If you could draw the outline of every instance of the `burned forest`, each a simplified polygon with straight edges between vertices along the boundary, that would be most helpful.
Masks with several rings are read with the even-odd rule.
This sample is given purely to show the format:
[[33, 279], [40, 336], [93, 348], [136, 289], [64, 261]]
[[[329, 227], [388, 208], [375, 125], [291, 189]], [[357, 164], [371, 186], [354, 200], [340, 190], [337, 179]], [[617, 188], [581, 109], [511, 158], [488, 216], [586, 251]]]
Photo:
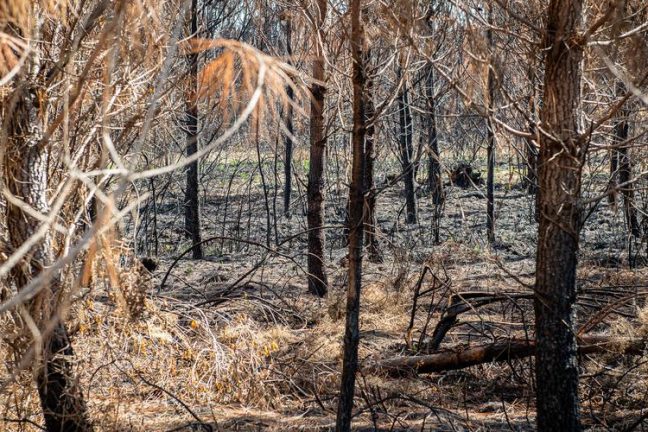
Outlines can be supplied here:
[[648, 2], [631, 0], [0, 0], [0, 430], [17, 432], [146, 431], [644, 431], [648, 425]]

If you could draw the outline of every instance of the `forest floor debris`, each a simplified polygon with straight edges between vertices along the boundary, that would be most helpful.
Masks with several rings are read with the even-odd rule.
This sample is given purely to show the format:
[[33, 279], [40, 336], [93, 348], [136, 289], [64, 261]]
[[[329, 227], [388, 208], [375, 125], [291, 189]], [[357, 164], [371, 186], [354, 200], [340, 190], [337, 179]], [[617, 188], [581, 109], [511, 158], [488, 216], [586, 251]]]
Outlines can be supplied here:
[[[297, 261], [277, 253], [264, 255], [251, 247], [199, 261], [180, 260], [168, 275], [168, 284], [160, 293], [150, 292], [142, 318], [133, 322], [106, 293], [97, 289], [74, 306], [75, 320], [69, 323], [75, 343], [79, 381], [87, 392], [91, 415], [99, 430], [330, 430], [334, 424], [344, 318], [345, 248], [340, 244], [330, 256], [331, 291], [325, 300], [307, 295], [302, 271]], [[533, 225], [525, 209], [531, 197], [521, 196], [499, 201], [498, 242], [492, 250], [480, 239], [483, 200], [471, 196], [451, 201], [442, 223], [445, 240], [441, 245], [427, 245], [425, 226], [381, 225], [387, 261], [380, 264], [366, 262], [362, 304], [360, 357], [364, 364], [416, 353], [417, 345], [406, 342], [417, 283], [428, 293], [418, 298], [411, 340], [424, 340], [430, 336], [452, 294], [464, 292], [503, 293], [526, 293], [533, 280]], [[511, 359], [497, 363], [488, 362], [459, 370], [391, 378], [382, 373], [360, 373], [354, 426], [361, 430], [534, 430], [532, 359]], [[601, 319], [589, 323], [591, 334], [643, 338], [648, 327], [648, 314], [640, 310], [648, 272], [644, 269], [611, 268], [597, 265], [597, 239], [589, 239], [586, 227], [579, 276], [583, 296], [581, 322], [585, 326], [598, 312]], [[584, 354], [582, 388], [585, 422], [593, 430], [638, 420], [648, 389], [648, 370], [641, 362], [642, 356], [629, 358], [613, 350], [590, 360]], [[498, 302], [463, 311], [442, 342], [442, 348], [478, 346], [514, 338], [530, 337], [527, 324], [532, 322], [532, 302], [522, 298], [518, 301]], [[20, 376], [2, 392], [6, 430], [33, 430], [26, 420], [40, 424], [38, 401], [27, 377]], [[386, 194], [380, 219], [397, 220], [397, 196]], [[173, 261], [162, 258], [152, 284], [157, 288]], [[616, 248], [613, 222], [593, 220], [589, 224], [607, 228], [611, 246]], [[632, 369], [628, 376], [618, 375], [619, 365]], [[421, 222], [427, 220], [426, 206], [422, 204]], [[629, 416], [619, 416], [619, 406], [623, 406]], [[434, 287], [434, 277], [447, 282]], [[399, 247], [413, 241], [417, 248]], [[623, 249], [613, 250], [622, 261]], [[421, 279], [424, 266], [431, 270]], [[609, 314], [600, 312], [611, 304]], [[504, 201], [509, 211], [501, 210]]]

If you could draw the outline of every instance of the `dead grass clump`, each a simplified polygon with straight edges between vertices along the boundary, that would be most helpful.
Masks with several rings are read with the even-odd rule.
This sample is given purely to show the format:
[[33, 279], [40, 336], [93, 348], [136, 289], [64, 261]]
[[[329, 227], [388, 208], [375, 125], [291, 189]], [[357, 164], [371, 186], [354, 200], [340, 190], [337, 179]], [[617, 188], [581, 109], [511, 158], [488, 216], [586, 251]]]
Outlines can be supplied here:
[[[157, 303], [147, 301], [141, 320], [134, 321], [116, 305], [112, 303], [104, 290], [96, 290], [94, 296], [74, 304], [72, 316], [78, 317], [70, 324], [77, 363], [76, 374], [87, 396], [91, 417], [100, 430], [122, 430], [127, 427], [136, 430], [152, 430], [164, 418], [175, 421], [182, 417], [192, 418], [188, 407], [212, 408], [226, 404], [253, 407], [257, 409], [276, 408], [296, 390], [277, 377], [285, 365], [275, 363], [289, 351], [294, 337], [290, 330], [279, 325], [264, 325], [243, 314], [228, 315], [200, 310], [171, 299]], [[41, 424], [38, 400], [28, 377], [11, 380], [11, 392], [3, 391], [0, 400], [8, 419], [18, 415]], [[4, 362], [2, 377], [12, 376], [13, 363]], [[198, 415], [208, 421], [215, 420], [209, 410]]]

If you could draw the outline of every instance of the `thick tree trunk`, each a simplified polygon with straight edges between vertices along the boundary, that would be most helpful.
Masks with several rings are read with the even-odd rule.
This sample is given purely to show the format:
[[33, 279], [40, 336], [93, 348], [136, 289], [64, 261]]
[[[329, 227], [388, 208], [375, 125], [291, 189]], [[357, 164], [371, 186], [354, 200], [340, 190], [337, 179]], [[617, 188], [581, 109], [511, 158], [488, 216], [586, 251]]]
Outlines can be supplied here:
[[[72, 373], [70, 358], [73, 354], [67, 333], [58, 310], [58, 303], [60, 292], [60, 275], [56, 274], [27, 305], [28, 312], [42, 331], [42, 338], [40, 350], [43, 354], [43, 364], [35, 365], [34, 370], [47, 431], [87, 431], [93, 429], [87, 418], [87, 411], [83, 396]], [[8, 141], [3, 162], [5, 185], [11, 193], [40, 214], [48, 215], [50, 211], [47, 194], [49, 185], [47, 168], [48, 150], [41, 145], [42, 132], [42, 120], [38, 111], [46, 108], [38, 106], [38, 97], [35, 88], [19, 87], [7, 106]], [[52, 239], [48, 233], [42, 240], [32, 247], [24, 262], [12, 268], [11, 277], [19, 290], [53, 264]], [[11, 202], [7, 202], [7, 230], [10, 243], [16, 249], [24, 244], [39, 228], [41, 222]]]
[[[405, 82], [402, 90], [398, 98], [400, 132], [399, 137], [400, 154], [403, 173], [403, 178], [406, 203], [406, 224], [417, 224], [417, 209], [415, 189], [415, 174], [414, 165], [412, 160], [413, 156], [413, 125], [407, 83]], [[405, 79], [402, 75], [402, 71], [399, 67], [398, 72], [398, 79]]]
[[[284, 180], [284, 215], [290, 219], [291, 215], [290, 211], [292, 188], [292, 181], [293, 137], [294, 132], [293, 117], [293, 110], [292, 103], [294, 100], [294, 91], [291, 85], [286, 87], [286, 91], [289, 101], [287, 105], [284, 117], [286, 126], [288, 132], [285, 137]], [[292, 49], [291, 41], [292, 37], [292, 24], [289, 16], [287, 17], [285, 26], [286, 28], [286, 53], [288, 57], [288, 61], [291, 65]]]
[[[193, 245], [192, 256], [195, 259], [203, 259], [203, 251], [201, 241], [201, 230], [199, 196], [199, 171], [198, 160], [188, 165], [186, 173], [185, 210], [185, 230]], [[195, 154], [198, 150], [198, 110], [197, 99], [198, 73], [198, 53], [193, 53], [188, 55], [189, 68], [189, 83], [190, 89], [187, 93], [186, 108], [186, 136], [187, 144], [186, 151], [187, 157]], [[192, 0], [191, 9], [191, 26], [190, 24], [191, 35], [195, 35], [197, 31], [197, 0]]]
[[308, 204], [307, 214], [308, 236], [308, 275], [309, 291], [321, 297], [326, 295], [328, 288], [328, 280], [324, 258], [325, 238], [323, 229], [324, 219], [323, 199], [325, 159], [326, 155], [326, 135], [324, 117], [325, 88], [322, 84], [325, 80], [325, 68], [323, 39], [324, 35], [322, 30], [327, 12], [328, 0], [318, 0], [317, 5], [315, 29], [313, 33], [313, 44], [315, 48], [315, 57], [313, 61], [313, 77], [315, 81], [311, 88], [310, 139], [310, 150], [309, 173], [307, 191]]
[[353, 125], [352, 148], [353, 153], [352, 172], [349, 199], [349, 255], [348, 278], [343, 366], [336, 424], [336, 432], [350, 431], [355, 387], [355, 377], [358, 366], [358, 348], [360, 337], [359, 321], [360, 307], [360, 296], [362, 280], [362, 259], [364, 222], [363, 213], [365, 185], [365, 150], [366, 118], [365, 107], [366, 97], [364, 93], [365, 87], [365, 78], [363, 48], [363, 35], [360, 19], [360, 0], [351, 0], [350, 4], [351, 26], [351, 41], [353, 65]]
[[579, 43], [578, 33], [582, 14], [582, 0], [552, 0], [549, 5], [544, 46], [546, 51], [543, 105], [540, 116], [544, 132], [540, 139], [539, 170], [540, 199], [539, 208], [540, 219], [538, 236], [535, 296], [536, 340], [537, 425], [539, 431], [580, 431], [578, 388], [579, 379], [576, 338], [574, 333], [577, 255], [581, 218], [579, 203], [584, 148], [578, 135], [578, 113], [580, 102], [581, 63], [584, 49]]

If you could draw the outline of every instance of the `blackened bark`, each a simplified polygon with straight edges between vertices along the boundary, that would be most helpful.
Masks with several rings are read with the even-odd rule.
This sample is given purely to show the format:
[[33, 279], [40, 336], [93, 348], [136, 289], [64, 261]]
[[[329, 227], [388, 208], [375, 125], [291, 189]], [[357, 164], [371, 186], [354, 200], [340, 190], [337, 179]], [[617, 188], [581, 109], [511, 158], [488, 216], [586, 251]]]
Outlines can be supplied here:
[[375, 142], [375, 108], [373, 100], [373, 80], [367, 76], [366, 68], [370, 60], [370, 50], [366, 49], [364, 56], [365, 75], [366, 87], [364, 92], [365, 102], [364, 110], [365, 114], [365, 126], [366, 130], [365, 137], [365, 187], [367, 191], [365, 198], [365, 210], [364, 214], [365, 228], [365, 244], [367, 245], [369, 261], [376, 263], [383, 262], [383, 258], [378, 241], [377, 236], [376, 203], [376, 188], [374, 176], [375, 150], [374, 146]]
[[266, 246], [270, 247], [272, 235], [272, 217], [268, 188], [263, 167], [263, 161], [261, 156], [260, 127], [259, 120], [261, 115], [257, 115], [255, 125], [255, 143], [258, 166], [264, 198], [264, 204], [266, 212]]
[[[284, 178], [284, 215], [290, 219], [291, 215], [290, 209], [292, 188], [292, 181], [293, 137], [294, 132], [293, 117], [293, 109], [292, 104], [295, 98], [292, 86], [288, 85], [286, 91], [289, 101], [286, 108], [285, 117], [287, 132], [285, 139]], [[286, 53], [288, 57], [288, 62], [291, 63], [292, 51], [292, 24], [289, 16], [287, 17], [285, 26], [286, 28]]]
[[433, 203], [438, 204], [442, 203], [444, 199], [443, 183], [441, 177], [441, 172], [440, 155], [438, 143], [438, 134], [436, 122], [436, 103], [434, 95], [434, 71], [433, 66], [429, 65], [426, 72], [426, 79], [425, 90], [427, 115], [428, 139], [428, 187], [432, 194]]
[[[199, 203], [199, 171], [198, 160], [188, 165], [186, 174], [185, 209], [185, 230], [187, 235], [191, 240], [193, 245], [192, 256], [195, 259], [203, 259], [203, 250], [201, 240], [200, 206]], [[186, 138], [187, 142], [186, 153], [188, 157], [194, 154], [198, 151], [198, 112], [197, 97], [198, 75], [198, 53], [192, 53], [188, 55], [189, 69], [189, 83], [190, 89], [187, 93], [186, 108]], [[192, 0], [191, 9], [191, 34], [195, 35], [197, 31], [197, 0]]]
[[431, 64], [426, 67], [426, 79], [424, 85], [426, 101], [427, 118], [428, 156], [428, 186], [434, 207], [432, 225], [434, 239], [435, 243], [440, 243], [440, 221], [443, 211], [443, 207], [445, 200], [445, 195], [441, 173], [440, 155], [438, 143], [438, 135], [436, 121], [436, 103], [434, 95], [434, 69]]
[[[619, 169], [619, 151], [616, 149], [612, 149], [610, 152], [610, 177], [608, 185], [608, 203], [612, 206], [616, 206], [617, 202], [617, 193]], [[616, 129], [617, 125], [615, 125], [615, 132], [614, 130], [615, 137], [618, 137], [618, 132]]]
[[530, 96], [528, 106], [530, 119], [528, 129], [531, 136], [532, 137], [526, 138], [525, 159], [526, 172], [525, 173], [524, 184], [526, 191], [530, 194], [535, 194], [537, 190], [537, 161], [538, 153], [534, 139], [536, 136], [536, 127], [534, 119], [535, 107], [535, 101], [534, 96]]
[[[495, 93], [495, 80], [492, 61], [488, 65], [487, 83], [488, 91], [488, 97], [487, 140], [487, 179], [486, 183], [487, 189], [486, 198], [487, 196], [487, 234], [488, 242], [492, 245], [495, 241], [495, 214], [494, 191], [495, 150], [496, 141], [495, 137], [494, 122], [492, 118], [494, 114], [493, 110]], [[487, 31], [487, 36], [491, 58], [493, 57], [494, 44], [492, 31], [490, 25]], [[489, 6], [489, 23], [492, 27], [493, 19], [492, 6]]]
[[495, 140], [492, 121], [488, 121], [488, 127], [487, 138], [488, 142], [487, 147], [487, 179], [486, 183], [487, 189], [486, 193], [487, 201], [487, 236], [488, 242], [492, 245], [495, 241], [495, 225], [494, 180], [495, 156]]
[[525, 139], [525, 176], [523, 180], [523, 184], [528, 194], [535, 194], [538, 186], [537, 173], [538, 145], [537, 128], [536, 129], [537, 117], [537, 96], [536, 89], [537, 69], [538, 67], [535, 53], [531, 52], [528, 57], [528, 63], [527, 76], [529, 84], [531, 88], [531, 92], [528, 97], [527, 103], [528, 109], [528, 131], [531, 136]]
[[[637, 211], [634, 202], [634, 185], [630, 183], [632, 176], [632, 167], [631, 158], [627, 144], [629, 133], [629, 128], [628, 117], [629, 113], [627, 109], [620, 109], [614, 127], [614, 138], [615, 144], [619, 148], [612, 151], [613, 159], [617, 161], [618, 165], [618, 180], [623, 198], [623, 209], [629, 234], [635, 237], [641, 236], [641, 231], [637, 216]], [[617, 83], [617, 95], [623, 94], [623, 82]], [[613, 178], [617, 175], [615, 171]]]
[[324, 254], [325, 240], [323, 229], [324, 220], [323, 199], [325, 158], [326, 154], [326, 134], [324, 120], [325, 87], [321, 84], [325, 79], [325, 67], [322, 41], [324, 36], [322, 29], [327, 11], [327, 0], [318, 0], [314, 36], [315, 57], [313, 61], [313, 77], [315, 81], [311, 88], [310, 139], [310, 150], [309, 173], [307, 191], [308, 202], [307, 214], [308, 236], [308, 283], [310, 292], [321, 297], [326, 295], [328, 288], [328, 279], [325, 266]]
[[364, 152], [366, 127], [365, 98], [364, 92], [365, 82], [363, 48], [363, 37], [360, 19], [360, 0], [351, 0], [350, 10], [351, 20], [351, 39], [353, 66], [353, 125], [352, 148], [353, 153], [352, 172], [349, 200], [349, 257], [347, 299], [346, 308], [346, 325], [345, 329], [343, 367], [336, 425], [336, 432], [350, 431], [355, 387], [355, 377], [358, 366], [358, 348], [360, 337], [359, 321], [360, 305], [360, 295], [362, 279], [362, 258], [364, 224], [363, 220], [365, 169], [365, 156]]
[[[443, 209], [445, 201], [445, 193], [442, 179], [436, 117], [436, 103], [434, 87], [435, 86], [434, 67], [432, 63], [428, 63], [424, 69], [425, 77], [423, 83], [427, 114], [426, 119], [428, 145], [428, 173], [427, 177], [428, 189], [431, 194], [433, 206], [432, 225], [432, 232], [435, 244], [440, 242], [440, 223], [443, 213]], [[430, 37], [434, 37], [434, 31], [433, 20], [429, 19], [435, 14], [435, 3], [432, 1], [428, 4], [426, 16], [427, 25]]]
[[[412, 160], [413, 156], [413, 125], [410, 106], [407, 82], [403, 82], [403, 89], [399, 95], [398, 99], [399, 119], [400, 132], [399, 137], [400, 155], [403, 172], [403, 178], [406, 203], [406, 224], [417, 224], [417, 211], [414, 174], [415, 175], [414, 165]], [[405, 79], [402, 75], [400, 67], [398, 70], [398, 79]]]
[[[71, 432], [92, 430], [83, 396], [73, 375], [70, 360], [72, 352], [67, 333], [59, 315], [58, 304], [61, 287], [59, 274], [54, 274], [27, 304], [27, 311], [42, 331], [42, 340], [33, 342], [42, 344], [43, 362], [34, 367], [39, 396], [47, 430]], [[39, 214], [48, 215], [50, 211], [47, 194], [48, 185], [47, 157], [49, 152], [42, 144], [42, 121], [39, 111], [37, 91], [35, 87], [18, 84], [18, 88], [7, 105], [7, 132], [8, 144], [4, 153], [3, 174], [5, 185], [14, 196], [21, 198], [28, 207], [36, 210]], [[48, 232], [43, 239], [32, 247], [26, 260], [12, 269], [10, 276], [19, 290], [23, 288], [53, 263], [52, 238]], [[41, 222], [11, 202], [6, 202], [7, 230], [10, 244], [16, 249], [24, 244], [39, 229]]]
[[[637, 211], [634, 202], [634, 186], [632, 183], [628, 184], [632, 178], [632, 169], [631, 158], [628, 152], [628, 147], [621, 147], [619, 150], [619, 182], [622, 186], [621, 189], [623, 196], [623, 203], [624, 213], [629, 232], [633, 237], [641, 237], [641, 231], [637, 216]], [[627, 138], [627, 124], [626, 126], [626, 140]]]
[[578, 388], [579, 377], [576, 339], [574, 331], [575, 313], [577, 255], [581, 217], [578, 201], [580, 195], [582, 167], [585, 149], [578, 135], [578, 111], [580, 103], [581, 62], [583, 57], [583, 48], [579, 41], [578, 34], [583, 8], [582, 0], [551, 0], [548, 11], [545, 39], [545, 70], [543, 103], [540, 116], [545, 133], [540, 135], [539, 174], [540, 196], [539, 210], [540, 218], [538, 237], [535, 296], [536, 340], [537, 425], [539, 431], [580, 431]]
[[93, 429], [87, 418], [87, 409], [81, 391], [73, 381], [71, 374], [71, 366], [68, 360], [74, 355], [65, 326], [60, 322], [55, 325], [50, 336], [45, 340], [46, 366], [38, 368], [36, 380], [39, 396], [47, 430], [64, 432], [89, 431]]

